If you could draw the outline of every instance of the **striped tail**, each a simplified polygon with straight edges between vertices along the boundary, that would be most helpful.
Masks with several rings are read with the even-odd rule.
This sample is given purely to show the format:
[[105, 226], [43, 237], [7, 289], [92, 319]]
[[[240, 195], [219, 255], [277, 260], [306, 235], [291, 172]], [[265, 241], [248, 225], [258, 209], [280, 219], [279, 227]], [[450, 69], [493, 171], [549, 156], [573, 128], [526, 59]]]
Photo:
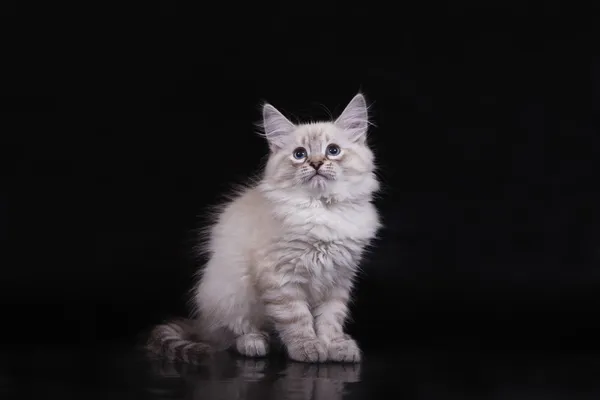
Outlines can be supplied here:
[[150, 334], [146, 347], [153, 355], [167, 359], [169, 361], [177, 361], [195, 364], [204, 356], [212, 354], [214, 349], [208, 344], [201, 341], [196, 332], [192, 320], [177, 319], [154, 327]]

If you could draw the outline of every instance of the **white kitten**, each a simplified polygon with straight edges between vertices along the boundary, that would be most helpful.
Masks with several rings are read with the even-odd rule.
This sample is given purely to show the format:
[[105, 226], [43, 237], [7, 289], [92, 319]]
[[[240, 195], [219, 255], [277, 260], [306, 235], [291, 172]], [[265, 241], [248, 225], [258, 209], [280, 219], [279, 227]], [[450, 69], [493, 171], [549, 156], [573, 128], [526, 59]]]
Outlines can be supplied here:
[[334, 361], [359, 362], [361, 353], [355, 341], [344, 333], [343, 326], [346, 319], [353, 281], [365, 248], [375, 236], [380, 224], [377, 212], [371, 201], [379, 186], [374, 173], [374, 157], [365, 140], [369, 124], [367, 108], [363, 95], [357, 94], [336, 121], [295, 125], [269, 104], [263, 106], [264, 135], [269, 143], [270, 153], [262, 179], [252, 187], [243, 189], [232, 201], [223, 206], [210, 230], [205, 248], [210, 258], [194, 291], [193, 301], [197, 316], [191, 321], [179, 320], [155, 327], [147, 344], [150, 350], [169, 359], [191, 362], [219, 347], [232, 347], [245, 356], [264, 356], [269, 352], [269, 335], [274, 332], [284, 345], [290, 358], [297, 361], [316, 362]]

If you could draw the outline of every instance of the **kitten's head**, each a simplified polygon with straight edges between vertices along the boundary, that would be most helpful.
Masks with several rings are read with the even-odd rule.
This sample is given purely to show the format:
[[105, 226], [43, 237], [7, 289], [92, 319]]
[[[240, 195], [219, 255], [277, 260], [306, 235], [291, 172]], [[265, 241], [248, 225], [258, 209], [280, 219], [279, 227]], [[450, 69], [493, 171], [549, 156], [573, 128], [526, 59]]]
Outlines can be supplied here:
[[342, 200], [353, 200], [370, 196], [379, 187], [374, 174], [374, 155], [365, 142], [369, 125], [367, 106], [363, 95], [357, 94], [335, 121], [294, 124], [269, 103], [263, 106], [263, 122], [264, 134], [269, 144], [270, 152], [265, 171], [264, 180], [271, 188], [303, 193], [309, 196]]

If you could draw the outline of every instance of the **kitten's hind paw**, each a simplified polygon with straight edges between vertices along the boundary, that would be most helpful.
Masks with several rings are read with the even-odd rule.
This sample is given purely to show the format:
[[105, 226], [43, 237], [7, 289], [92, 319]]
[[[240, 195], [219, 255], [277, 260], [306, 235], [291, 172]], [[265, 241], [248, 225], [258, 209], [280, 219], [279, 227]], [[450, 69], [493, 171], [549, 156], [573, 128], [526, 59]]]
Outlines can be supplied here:
[[330, 361], [338, 362], [355, 363], [360, 362], [361, 358], [361, 352], [355, 340], [347, 337], [343, 337], [339, 339], [332, 341], [328, 346], [328, 357]]
[[268, 341], [265, 335], [258, 333], [250, 333], [239, 336], [236, 340], [236, 348], [237, 352], [244, 356], [251, 357], [263, 357], [267, 355], [269, 351], [269, 346]]
[[318, 339], [309, 339], [307, 340], [299, 341], [287, 346], [288, 354], [291, 360], [302, 362], [309, 362], [314, 363], [327, 361], [327, 349], [324, 343]]

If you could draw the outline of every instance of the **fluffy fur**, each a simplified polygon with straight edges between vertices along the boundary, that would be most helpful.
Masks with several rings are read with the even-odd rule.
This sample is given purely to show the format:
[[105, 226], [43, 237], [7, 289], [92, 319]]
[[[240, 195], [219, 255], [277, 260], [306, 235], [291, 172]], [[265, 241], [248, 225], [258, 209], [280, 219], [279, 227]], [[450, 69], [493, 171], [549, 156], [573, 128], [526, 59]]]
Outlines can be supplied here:
[[263, 134], [268, 141], [270, 153], [262, 178], [253, 186], [243, 189], [229, 202], [222, 207], [208, 233], [205, 249], [210, 257], [193, 292], [193, 304], [196, 311], [193, 319], [176, 321], [154, 327], [147, 346], [152, 352], [174, 360], [193, 362], [202, 355], [218, 349], [233, 348], [243, 355], [253, 357], [265, 356], [271, 347], [270, 337], [274, 334], [281, 342], [292, 360], [308, 362], [358, 362], [362, 356], [357, 343], [344, 332], [353, 282], [366, 247], [375, 236], [381, 224], [371, 198], [379, 187], [375, 174], [374, 155], [365, 142], [369, 124], [366, 101], [359, 93], [351, 101], [336, 121], [294, 124], [268, 103], [263, 106]]

